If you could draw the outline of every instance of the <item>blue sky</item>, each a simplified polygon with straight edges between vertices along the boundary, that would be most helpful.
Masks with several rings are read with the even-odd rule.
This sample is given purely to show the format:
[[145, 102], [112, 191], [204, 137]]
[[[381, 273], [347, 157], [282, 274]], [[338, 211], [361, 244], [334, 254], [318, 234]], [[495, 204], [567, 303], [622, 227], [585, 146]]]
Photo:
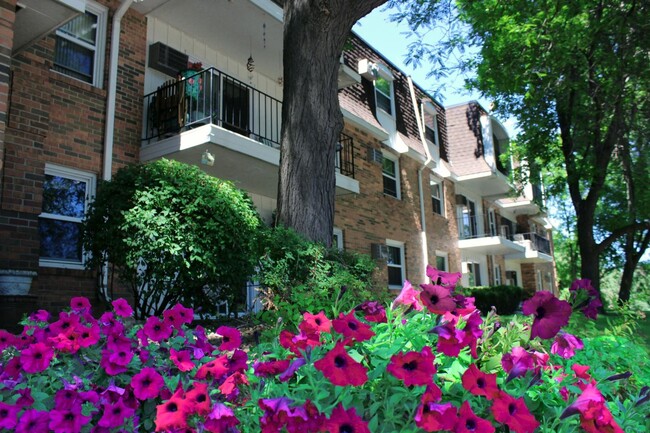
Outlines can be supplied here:
[[[420, 87], [426, 90], [437, 88], [439, 83], [435, 83], [433, 78], [427, 78], [426, 76], [430, 69], [425, 63], [418, 68], [406, 64], [405, 59], [409, 42], [409, 32], [408, 26], [389, 21], [389, 16], [391, 12], [384, 7], [379, 7], [358, 22], [353, 28], [358, 35], [405, 73], [411, 76]], [[476, 93], [471, 93], [464, 89], [464, 82], [463, 77], [455, 76], [448, 76], [444, 83], [444, 89], [441, 93], [442, 98], [437, 99], [444, 107], [472, 100], [478, 100], [488, 110], [490, 102]], [[516, 130], [514, 121], [510, 119], [500, 119], [512, 137]]]

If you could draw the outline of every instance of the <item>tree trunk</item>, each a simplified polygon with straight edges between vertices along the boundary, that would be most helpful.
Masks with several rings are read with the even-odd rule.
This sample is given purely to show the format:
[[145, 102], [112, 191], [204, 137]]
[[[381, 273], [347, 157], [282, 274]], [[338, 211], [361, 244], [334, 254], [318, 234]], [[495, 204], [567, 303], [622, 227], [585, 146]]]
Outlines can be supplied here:
[[593, 216], [593, 212], [588, 215], [581, 216], [579, 211], [577, 220], [578, 246], [580, 252], [581, 262], [581, 278], [591, 280], [592, 286], [600, 292], [599, 254], [593, 234], [594, 225]]
[[336, 146], [343, 124], [337, 93], [337, 81], [340, 55], [353, 23], [387, 0], [286, 0], [284, 7], [284, 35], [283, 46], [284, 78], [280, 169], [279, 174], [277, 223], [294, 229], [310, 239], [331, 246], [335, 199], [335, 160]]
[[620, 283], [618, 299], [619, 306], [629, 301], [631, 294], [633, 279], [636, 269], [641, 258], [642, 258], [650, 243], [650, 230], [646, 230], [638, 245], [638, 249], [635, 245], [634, 238], [635, 232], [627, 234], [625, 246], [625, 255], [626, 259]]

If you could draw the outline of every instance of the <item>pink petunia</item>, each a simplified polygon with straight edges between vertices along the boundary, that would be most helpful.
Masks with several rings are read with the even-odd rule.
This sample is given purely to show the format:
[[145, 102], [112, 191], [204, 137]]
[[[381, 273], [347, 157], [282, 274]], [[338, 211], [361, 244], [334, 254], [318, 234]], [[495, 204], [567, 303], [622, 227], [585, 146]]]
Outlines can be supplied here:
[[402, 305], [408, 308], [412, 307], [413, 308], [418, 311], [421, 311], [423, 308], [420, 298], [420, 291], [412, 287], [411, 283], [407, 280], [405, 280], [401, 292], [395, 299], [392, 303], [391, 308], [394, 309], [398, 306]]
[[50, 414], [49, 428], [55, 432], [53, 433], [67, 433], [80, 432], [82, 427], [90, 422], [91, 418], [90, 416], [86, 416], [82, 414], [81, 403], [79, 402], [70, 408], [56, 408], [50, 411], [49, 416]]
[[90, 301], [85, 297], [73, 297], [70, 302], [70, 306], [73, 311], [78, 312], [86, 312], [90, 311], [91, 307]]
[[165, 323], [155, 316], [152, 316], [147, 319], [143, 328], [145, 335], [151, 340], [155, 342], [160, 342], [168, 339], [171, 335], [173, 330], [171, 326], [167, 323]]
[[428, 264], [426, 270], [426, 275], [430, 278], [433, 284], [454, 288], [462, 275], [461, 273], [451, 273], [439, 270], [435, 268]]
[[401, 352], [392, 356], [386, 370], [398, 379], [402, 380], [406, 386], [417, 385], [415, 386], [428, 385], [433, 382], [433, 376], [436, 372], [436, 368], [434, 364], [435, 357], [432, 352], [430, 347], [426, 346], [419, 352], [413, 351], [405, 353]]
[[360, 342], [368, 340], [374, 336], [375, 334], [369, 325], [358, 320], [355, 316], [353, 311], [352, 311], [346, 315], [340, 313], [338, 318], [333, 320], [332, 323], [335, 331], [344, 336], [348, 342], [353, 341]]
[[478, 417], [472, 410], [469, 402], [466, 399], [462, 404], [459, 413], [458, 420], [454, 429], [454, 433], [495, 433], [495, 428], [488, 420]]
[[48, 368], [51, 360], [54, 356], [54, 351], [42, 341], [31, 345], [28, 348], [21, 351], [20, 362], [23, 369], [26, 373], [36, 373], [44, 371]]
[[478, 368], [475, 364], [471, 364], [464, 373], [461, 378], [463, 387], [473, 395], [481, 396], [485, 396], [488, 400], [492, 400], [499, 392], [496, 382], [496, 374], [488, 374], [478, 369]]
[[576, 336], [568, 333], [561, 332], [556, 335], [553, 343], [551, 347], [551, 353], [558, 355], [566, 359], [568, 359], [574, 356], [576, 350], [581, 350], [584, 346], [582, 340]]
[[50, 431], [48, 426], [50, 417], [48, 412], [35, 410], [36, 409], [27, 409], [21, 416], [16, 426], [15, 433], [47, 433]]
[[101, 427], [110, 428], [115, 428], [124, 424], [125, 419], [131, 418], [134, 414], [135, 410], [124, 403], [122, 399], [118, 399], [115, 403], [104, 403], [103, 407], [102, 416], [97, 424]]
[[500, 392], [494, 401], [491, 410], [494, 416], [495, 420], [508, 426], [510, 430], [516, 433], [533, 433], [539, 427], [540, 423], [536, 420], [527, 407], [523, 398], [516, 399], [505, 392]]
[[205, 429], [211, 432], [219, 432], [232, 431], [230, 430], [241, 422], [236, 418], [232, 409], [221, 403], [216, 403], [204, 422]]
[[180, 371], [185, 372], [192, 370], [195, 366], [191, 359], [190, 352], [186, 350], [178, 351], [171, 347], [170, 352], [170, 358], [172, 361]]
[[456, 308], [456, 304], [452, 296], [451, 289], [443, 286], [431, 284], [420, 284], [423, 290], [420, 294], [420, 298], [424, 306], [431, 312], [435, 314], [444, 314], [445, 312], [452, 311]]
[[111, 302], [115, 313], [119, 317], [127, 318], [132, 316], [134, 312], [132, 308], [126, 299], [122, 298], [119, 298]]
[[241, 335], [240, 331], [235, 328], [230, 327], [226, 326], [221, 326], [215, 331], [218, 335], [222, 336], [222, 342], [218, 349], [222, 351], [227, 351], [234, 350], [240, 347], [241, 343]]
[[21, 409], [21, 407], [14, 405], [8, 404], [0, 401], [0, 429], [5, 429], [12, 430], [16, 425], [18, 421], [18, 413]]
[[535, 315], [531, 329], [531, 339], [538, 337], [542, 339], [551, 339], [558, 333], [563, 326], [567, 325], [572, 312], [571, 305], [567, 302], [556, 298], [551, 292], [545, 291], [538, 291], [532, 298], [524, 302], [522, 308], [523, 315]]
[[132, 377], [131, 384], [134, 394], [138, 399], [143, 400], [152, 399], [158, 397], [159, 394], [164, 385], [164, 381], [161, 375], [152, 367], [145, 367], [138, 373]]

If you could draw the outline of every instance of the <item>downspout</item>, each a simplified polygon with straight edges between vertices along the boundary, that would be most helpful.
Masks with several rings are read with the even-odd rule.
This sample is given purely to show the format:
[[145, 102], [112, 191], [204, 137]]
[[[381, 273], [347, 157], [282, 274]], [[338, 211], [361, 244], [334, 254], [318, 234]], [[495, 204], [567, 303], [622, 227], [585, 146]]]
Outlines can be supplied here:
[[[121, 21], [122, 18], [133, 2], [135, 0], [123, 0], [119, 7], [114, 14], [112, 24], [110, 56], [108, 72], [108, 82], [106, 112], [106, 120], [104, 140], [104, 152], [102, 178], [105, 182], [111, 180], [113, 156], [116, 99], [117, 77], [120, 41]], [[100, 293], [106, 301], [112, 299], [108, 292], [108, 263], [104, 263], [101, 278]]]
[[[407, 76], [408, 83], [412, 102], [419, 134], [426, 156], [426, 160], [418, 170], [418, 183], [420, 206], [421, 232], [420, 234], [421, 238], [422, 255], [425, 265], [429, 264], [428, 253], [428, 246], [426, 232], [426, 220], [423, 189], [422, 182], [422, 173], [424, 169], [432, 160], [425, 137], [424, 128], [418, 105], [414, 87], [411, 76]], [[421, 270], [422, 274], [422, 281], [427, 282], [426, 270], [426, 265], [425, 268]]]

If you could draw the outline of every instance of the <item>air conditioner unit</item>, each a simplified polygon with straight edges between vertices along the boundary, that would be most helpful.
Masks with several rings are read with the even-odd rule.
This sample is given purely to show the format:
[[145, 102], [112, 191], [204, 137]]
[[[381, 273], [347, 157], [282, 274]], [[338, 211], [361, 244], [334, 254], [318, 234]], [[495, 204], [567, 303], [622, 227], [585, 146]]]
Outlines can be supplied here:
[[382, 244], [372, 243], [371, 246], [371, 256], [373, 259], [384, 260], [388, 260], [389, 256], [389, 248], [386, 244]]
[[380, 165], [383, 165], [383, 161], [384, 157], [382, 152], [378, 149], [374, 148], [370, 148], [368, 154], [368, 160], [371, 162], [376, 163]]
[[368, 80], [373, 81], [378, 77], [379, 73], [379, 69], [376, 63], [372, 62], [367, 59], [363, 59], [358, 62], [358, 72], [360, 75]]
[[189, 56], [160, 42], [157, 43], [151, 44], [149, 48], [149, 61], [148, 66], [169, 76], [176, 77], [181, 70], [187, 69]]

